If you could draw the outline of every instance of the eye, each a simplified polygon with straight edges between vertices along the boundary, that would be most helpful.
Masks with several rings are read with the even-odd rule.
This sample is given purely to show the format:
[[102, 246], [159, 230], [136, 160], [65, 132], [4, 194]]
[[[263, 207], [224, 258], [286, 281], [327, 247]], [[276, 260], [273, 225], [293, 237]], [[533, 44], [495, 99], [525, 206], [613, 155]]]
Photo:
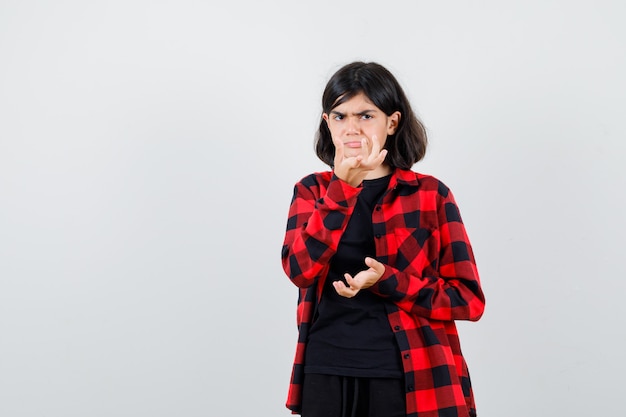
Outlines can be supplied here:
[[341, 114], [339, 114], [335, 113], [332, 118], [337, 121], [343, 120], [344, 116]]
[[373, 118], [373, 116], [369, 114], [362, 114], [361, 118], [365, 120], [368, 120]]

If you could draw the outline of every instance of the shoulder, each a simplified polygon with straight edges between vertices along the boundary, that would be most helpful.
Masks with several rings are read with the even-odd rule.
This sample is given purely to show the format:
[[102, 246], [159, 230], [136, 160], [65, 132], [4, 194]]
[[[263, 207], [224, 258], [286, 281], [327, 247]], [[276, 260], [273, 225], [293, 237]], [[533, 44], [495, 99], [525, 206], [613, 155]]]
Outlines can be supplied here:
[[398, 178], [398, 182], [417, 186], [420, 191], [426, 193], [437, 195], [440, 197], [447, 198], [451, 193], [449, 187], [442, 181], [435, 176], [410, 170], [397, 169], [396, 174]]
[[314, 172], [303, 177], [295, 183], [294, 190], [295, 195], [308, 196], [307, 198], [317, 198], [325, 193], [329, 186], [333, 175], [331, 171], [326, 171], [322, 172]]
[[321, 172], [315, 172], [307, 175], [300, 179], [296, 184], [296, 186], [303, 186], [307, 188], [320, 187], [326, 187], [331, 180], [333, 175], [331, 171], [323, 171]]

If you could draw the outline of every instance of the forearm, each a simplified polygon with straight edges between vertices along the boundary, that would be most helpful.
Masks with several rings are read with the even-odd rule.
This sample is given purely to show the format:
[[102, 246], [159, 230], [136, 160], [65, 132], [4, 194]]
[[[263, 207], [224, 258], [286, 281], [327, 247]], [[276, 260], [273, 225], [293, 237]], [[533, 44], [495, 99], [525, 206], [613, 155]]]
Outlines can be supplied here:
[[372, 292], [395, 303], [398, 307], [412, 314], [435, 320], [449, 321], [454, 320], [477, 320], [483, 315], [485, 301], [476, 270], [475, 265], [468, 262], [467, 266], [456, 265], [456, 270], [463, 272], [455, 276], [427, 275], [422, 276], [401, 271], [386, 264], [384, 274], [375, 285], [370, 288]]
[[300, 287], [307, 287], [313, 284], [316, 278], [326, 273], [331, 258], [336, 252], [339, 242], [354, 208], [359, 189], [352, 186], [334, 177], [322, 194], [298, 184], [296, 187], [289, 213], [289, 218], [282, 250], [282, 262], [284, 270], [294, 284]]

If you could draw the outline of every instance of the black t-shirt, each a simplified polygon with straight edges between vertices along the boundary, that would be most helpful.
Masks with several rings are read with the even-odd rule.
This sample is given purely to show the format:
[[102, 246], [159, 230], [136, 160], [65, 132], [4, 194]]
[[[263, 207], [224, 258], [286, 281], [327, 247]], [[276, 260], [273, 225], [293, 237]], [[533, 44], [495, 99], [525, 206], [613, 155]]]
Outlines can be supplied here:
[[366, 256], [375, 257], [375, 247], [372, 226], [372, 212], [387, 188], [391, 176], [387, 176], [382, 178], [364, 181], [353, 214], [339, 243], [337, 251], [331, 260], [330, 269], [308, 338], [305, 361], [305, 372], [358, 377], [401, 377], [403, 373], [399, 352], [387, 316], [385, 305], [386, 301], [367, 290], [361, 290], [354, 298], [346, 298], [337, 294], [332, 283], [339, 280], [345, 281], [343, 275], [347, 272], [354, 277], [359, 272], [368, 268], [364, 262]]

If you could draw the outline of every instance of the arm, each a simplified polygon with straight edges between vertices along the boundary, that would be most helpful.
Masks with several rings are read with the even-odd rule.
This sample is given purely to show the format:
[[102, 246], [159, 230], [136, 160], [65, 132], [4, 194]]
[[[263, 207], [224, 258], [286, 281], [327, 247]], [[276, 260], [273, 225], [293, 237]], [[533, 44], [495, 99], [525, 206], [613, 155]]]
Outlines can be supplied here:
[[290, 208], [285, 237], [282, 249], [282, 261], [283, 269], [295, 285], [301, 288], [306, 288], [313, 284], [318, 277], [325, 275], [329, 267], [330, 258], [335, 254], [343, 232], [352, 213], [360, 189], [352, 186], [333, 175], [326, 188], [319, 184], [313, 175], [304, 179], [295, 186], [294, 193]]
[[338, 245], [352, 213], [361, 188], [357, 188], [368, 174], [382, 166], [388, 150], [381, 150], [379, 141], [374, 140], [371, 150], [367, 138], [361, 138], [362, 154], [345, 158], [344, 143], [333, 136], [335, 151], [333, 174], [325, 191], [312, 175], [304, 179], [295, 186], [294, 194], [290, 208], [287, 229], [282, 250], [282, 260], [283, 268], [294, 284], [301, 288], [306, 288], [313, 284], [318, 277], [326, 275], [331, 257], [336, 253]]
[[[467, 234], [452, 194], [448, 190], [446, 197], [439, 196], [440, 200], [437, 205], [438, 227], [429, 238], [437, 241], [438, 253], [427, 255], [421, 251], [411, 254], [409, 267], [403, 270], [384, 264], [384, 271], [378, 281], [369, 290], [392, 301], [402, 309], [413, 314], [435, 320], [478, 320], [483, 313], [485, 302], [473, 253]], [[414, 271], [424, 271], [419, 273]]]

